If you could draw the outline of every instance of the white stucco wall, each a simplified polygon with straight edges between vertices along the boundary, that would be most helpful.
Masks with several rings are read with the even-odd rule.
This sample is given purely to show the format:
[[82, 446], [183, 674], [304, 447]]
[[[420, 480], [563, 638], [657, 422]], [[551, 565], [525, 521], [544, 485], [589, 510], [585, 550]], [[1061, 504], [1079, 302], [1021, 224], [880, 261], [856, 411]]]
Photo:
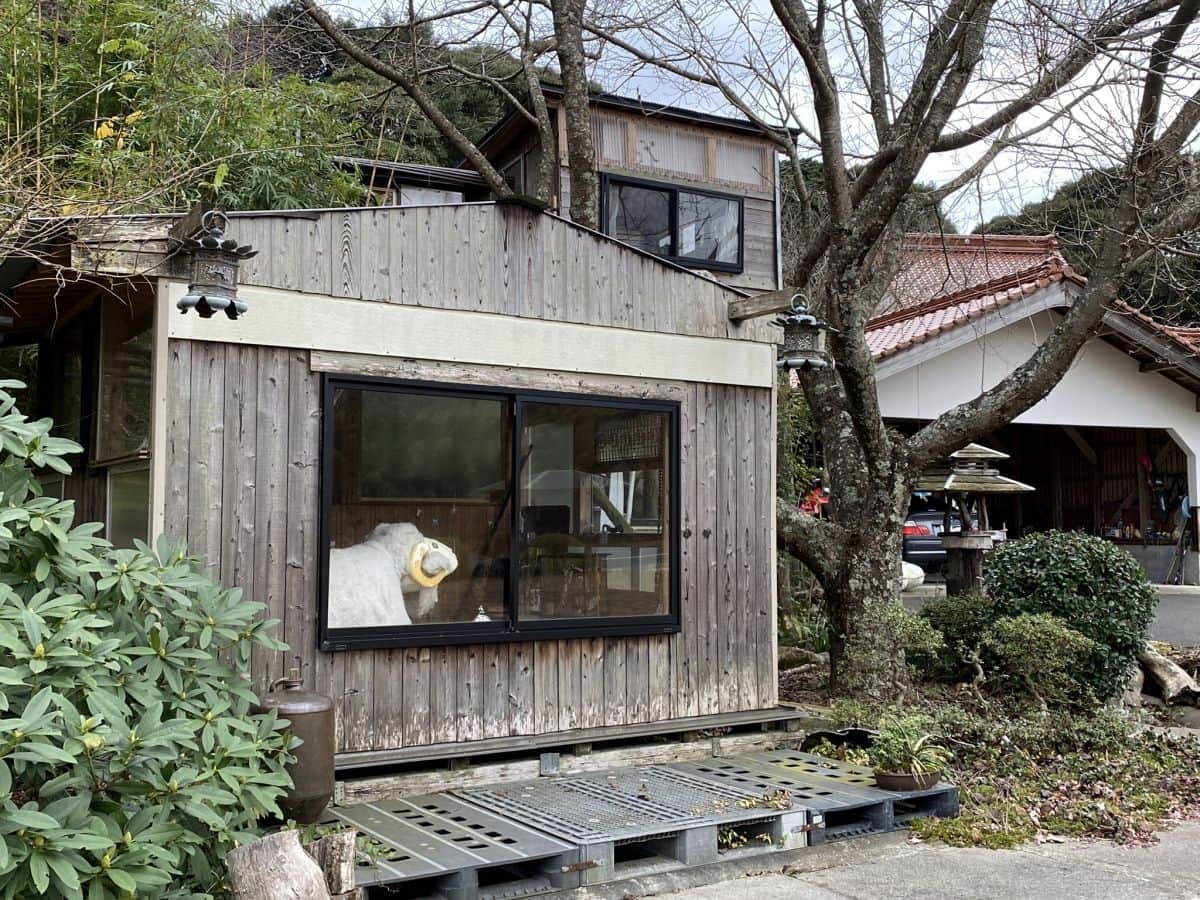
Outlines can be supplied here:
[[[1188, 493], [1193, 503], [1200, 502], [1198, 459], [1200, 451], [1200, 416], [1195, 395], [1160, 374], [1140, 372], [1137, 360], [1100, 339], [1090, 340], [1061, 382], [1040, 402], [1014, 421], [1027, 424], [1159, 428], [1165, 429], [1185, 452], [1188, 460]], [[1038, 344], [1051, 332], [1060, 315], [1045, 310], [986, 334], [981, 328], [974, 340], [933, 356], [918, 345], [908, 352], [913, 360], [925, 357], [904, 369], [902, 357], [890, 362], [879, 383], [880, 403], [884, 417], [929, 420], [993, 386], [1031, 355]]]

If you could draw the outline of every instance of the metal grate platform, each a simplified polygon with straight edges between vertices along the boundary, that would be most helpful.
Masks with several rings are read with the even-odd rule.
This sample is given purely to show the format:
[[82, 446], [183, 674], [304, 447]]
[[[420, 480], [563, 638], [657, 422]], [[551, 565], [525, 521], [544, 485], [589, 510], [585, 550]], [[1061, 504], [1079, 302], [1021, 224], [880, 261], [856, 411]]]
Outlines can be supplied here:
[[579, 857], [576, 846], [503, 817], [496, 816], [444, 793], [331, 809], [332, 814], [339, 820], [386, 847], [360, 863], [358, 882], [360, 886], [440, 877], [457, 872], [550, 859], [559, 868], [574, 864]]
[[623, 768], [569, 776], [557, 776], [334, 809], [332, 815], [374, 841], [377, 851], [360, 864], [359, 886], [372, 887], [372, 897], [453, 900], [505, 900], [715, 861], [722, 854], [760, 853], [887, 831], [921, 817], [957, 812], [957, 789], [945, 784], [923, 792], [888, 792], [875, 787], [871, 770], [803, 753], [784, 750], [738, 757]]
[[827, 758], [799, 751], [784, 749], [746, 755], [746, 759], [756, 760], [783, 768], [801, 775], [829, 779], [841, 784], [875, 786], [874, 773], [870, 768], [855, 765], [839, 760]]
[[869, 785], [857, 784], [841, 784], [831, 779], [814, 776], [749, 757], [738, 757], [669, 764], [668, 768], [679, 770], [719, 783], [768, 794], [781, 790], [790, 791], [794, 803], [802, 804], [822, 814], [824, 829], [813, 833], [813, 843], [887, 831], [893, 827], [892, 806], [894, 795]]
[[586, 777], [551, 778], [489, 788], [465, 789], [454, 793], [480, 807], [499, 811], [562, 838], [584, 844], [605, 841], [621, 841], [668, 835], [687, 828], [705, 824], [701, 819], [682, 808], [648, 797], [629, 795]]

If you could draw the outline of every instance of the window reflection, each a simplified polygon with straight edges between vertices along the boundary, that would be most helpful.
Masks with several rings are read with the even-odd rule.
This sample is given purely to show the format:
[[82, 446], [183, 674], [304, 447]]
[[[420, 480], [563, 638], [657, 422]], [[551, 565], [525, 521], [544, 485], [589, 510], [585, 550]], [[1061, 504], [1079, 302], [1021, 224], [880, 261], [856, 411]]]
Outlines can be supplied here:
[[518, 611], [520, 620], [663, 615], [669, 613], [669, 547], [666, 503], [669, 418], [665, 413], [560, 403], [529, 403], [522, 405], [521, 542]]

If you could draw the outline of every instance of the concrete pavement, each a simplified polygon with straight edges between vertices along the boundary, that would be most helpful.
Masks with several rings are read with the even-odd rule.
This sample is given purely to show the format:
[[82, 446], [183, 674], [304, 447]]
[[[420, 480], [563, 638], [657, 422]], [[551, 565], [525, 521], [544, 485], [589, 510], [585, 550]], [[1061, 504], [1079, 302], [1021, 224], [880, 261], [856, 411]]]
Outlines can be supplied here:
[[855, 853], [812, 863], [801, 860], [779, 872], [755, 874], [671, 893], [633, 894], [637, 896], [662, 896], [678, 900], [894, 900], [920, 897], [924, 900], [1006, 900], [1010, 898], [1049, 898], [1053, 900], [1098, 900], [1102, 898], [1136, 898], [1140, 900], [1193, 900], [1200, 897], [1200, 823], [1189, 823], [1162, 834], [1160, 843], [1146, 848], [1122, 848], [1106, 842], [1071, 842], [1025, 847], [1010, 851], [948, 848], [940, 845], [910, 844], [897, 837], [862, 844]]

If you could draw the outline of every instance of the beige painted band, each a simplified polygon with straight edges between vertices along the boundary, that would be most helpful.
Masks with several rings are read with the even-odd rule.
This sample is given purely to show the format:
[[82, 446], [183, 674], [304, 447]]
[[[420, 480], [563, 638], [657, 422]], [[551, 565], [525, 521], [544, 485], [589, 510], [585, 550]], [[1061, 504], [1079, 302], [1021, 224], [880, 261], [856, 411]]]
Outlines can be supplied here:
[[[238, 294], [249, 306], [248, 314], [234, 322], [221, 315], [205, 320], [193, 313], [171, 314], [168, 335], [172, 338], [492, 365], [765, 388], [774, 385], [774, 348], [771, 344], [584, 325], [466, 311], [427, 308], [244, 286]], [[184, 283], [170, 282], [168, 289], [171, 308], [187, 289]]]

